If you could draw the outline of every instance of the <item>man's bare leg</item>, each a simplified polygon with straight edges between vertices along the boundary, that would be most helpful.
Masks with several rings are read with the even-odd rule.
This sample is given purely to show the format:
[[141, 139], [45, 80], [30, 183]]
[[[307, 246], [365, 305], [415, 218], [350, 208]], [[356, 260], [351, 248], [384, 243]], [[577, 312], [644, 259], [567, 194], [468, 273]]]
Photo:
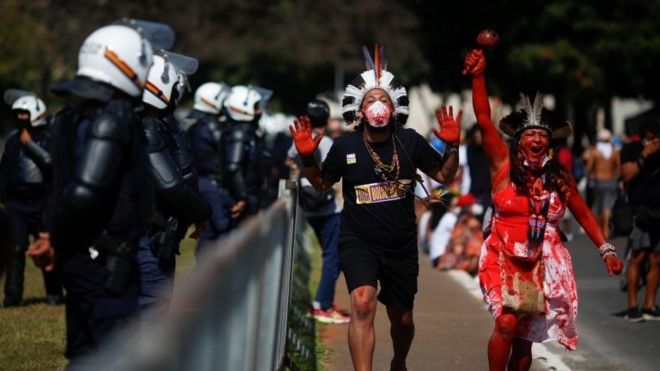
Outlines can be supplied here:
[[375, 344], [374, 320], [376, 311], [376, 288], [372, 286], [366, 285], [355, 288], [350, 294], [351, 298], [351, 321], [349, 326], [348, 337], [349, 347], [355, 371], [371, 371]]
[[601, 212], [601, 223], [602, 223], [601, 227], [605, 240], [609, 240], [610, 223], [611, 217], [611, 210], [609, 209], [602, 209]]
[[660, 276], [660, 253], [655, 251], [649, 253], [649, 270], [646, 276], [646, 291], [644, 303], [643, 308], [648, 309], [652, 309], [655, 305], [656, 296], [658, 285], [658, 280]]
[[415, 330], [414, 326], [412, 310], [401, 308], [387, 307], [387, 313], [391, 325], [390, 330], [390, 334], [392, 339], [394, 355], [391, 362], [390, 371], [406, 371], [406, 358], [410, 349], [413, 339]]
[[641, 250], [633, 251], [629, 261], [627, 280], [627, 286], [628, 308], [638, 307], [637, 292], [639, 282], [641, 266], [643, 261], [648, 258], [648, 252]]

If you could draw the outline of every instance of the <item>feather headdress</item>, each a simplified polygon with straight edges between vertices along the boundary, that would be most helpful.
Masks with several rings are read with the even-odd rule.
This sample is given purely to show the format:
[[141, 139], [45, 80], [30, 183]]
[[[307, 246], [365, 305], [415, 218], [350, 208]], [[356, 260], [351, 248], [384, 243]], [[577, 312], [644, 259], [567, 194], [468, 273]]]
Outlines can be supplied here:
[[359, 121], [359, 111], [364, 97], [368, 91], [375, 89], [381, 89], [388, 94], [393, 104], [395, 122], [400, 125], [404, 125], [409, 115], [408, 98], [406, 89], [387, 69], [387, 63], [385, 59], [382, 45], [376, 44], [374, 50], [373, 59], [366, 47], [363, 47], [363, 52], [365, 59], [366, 70], [354, 79], [346, 88], [342, 103], [342, 110], [343, 116], [348, 125]]
[[501, 130], [506, 134], [510, 136], [517, 136], [524, 130], [537, 128], [547, 130], [551, 135], [552, 139], [566, 138], [570, 136], [572, 132], [571, 124], [567, 121], [559, 119], [554, 112], [548, 110], [543, 107], [543, 95], [537, 92], [533, 104], [528, 96], [521, 94], [520, 106], [520, 110], [513, 112], [501, 119], [499, 125]]

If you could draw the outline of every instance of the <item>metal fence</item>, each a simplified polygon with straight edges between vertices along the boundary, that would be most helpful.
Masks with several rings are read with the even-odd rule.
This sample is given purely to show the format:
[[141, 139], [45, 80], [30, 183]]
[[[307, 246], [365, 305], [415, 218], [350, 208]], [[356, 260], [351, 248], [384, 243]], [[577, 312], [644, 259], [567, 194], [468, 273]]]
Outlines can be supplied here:
[[[126, 331], [118, 333], [105, 349], [94, 356], [95, 369], [100, 364], [114, 370], [259, 370], [301, 369], [294, 361], [312, 357], [314, 350], [303, 344], [300, 339], [314, 335], [313, 321], [306, 317], [303, 308], [290, 308], [292, 283], [301, 291], [306, 286], [299, 277], [293, 282], [294, 261], [297, 253], [303, 251], [300, 245], [304, 239], [296, 213], [295, 182], [283, 182], [280, 188], [281, 197], [268, 209], [245, 223], [211, 249], [200, 259], [201, 263], [181, 284], [171, 304], [170, 313], [158, 322], [138, 323]], [[309, 274], [309, 264], [301, 264], [302, 273]], [[289, 312], [297, 323], [294, 329], [289, 324]], [[287, 347], [294, 357], [287, 357]]]

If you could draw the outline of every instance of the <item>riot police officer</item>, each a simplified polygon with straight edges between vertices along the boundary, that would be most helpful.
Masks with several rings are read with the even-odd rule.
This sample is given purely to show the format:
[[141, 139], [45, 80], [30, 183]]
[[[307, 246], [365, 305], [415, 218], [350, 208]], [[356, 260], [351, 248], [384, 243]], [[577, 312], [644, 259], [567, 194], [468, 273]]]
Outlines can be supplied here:
[[198, 255], [208, 243], [229, 232], [231, 225], [231, 215], [234, 205], [228, 191], [223, 185], [223, 162], [224, 154], [223, 140], [226, 129], [224, 119], [221, 115], [223, 103], [230, 90], [228, 86], [222, 83], [208, 82], [199, 87], [195, 93], [194, 100], [194, 109], [189, 116], [197, 119], [187, 132], [193, 155], [195, 166], [199, 175], [199, 191], [202, 196], [211, 206], [212, 210], [208, 225], [201, 234], [196, 251]]
[[224, 137], [223, 143], [224, 149], [224, 163], [225, 183], [235, 204], [232, 215], [234, 220], [238, 221], [243, 217], [257, 213], [260, 202], [260, 195], [264, 190], [265, 176], [264, 146], [262, 137], [258, 131], [258, 124], [263, 112], [263, 108], [272, 93], [266, 89], [250, 86], [235, 86], [225, 101], [224, 109], [227, 116], [227, 133]]
[[[43, 216], [51, 181], [51, 166], [49, 125], [46, 104], [33, 93], [10, 89], [5, 94], [5, 102], [11, 105], [17, 128], [8, 136], [0, 165], [0, 203], [5, 204], [5, 210], [11, 223], [13, 235], [17, 243], [12, 253], [5, 281], [5, 296], [3, 304], [6, 307], [19, 305], [22, 301], [25, 263], [25, 253], [28, 247], [30, 234], [36, 239], [39, 233], [44, 233]], [[46, 302], [53, 305], [61, 303], [63, 294], [59, 275], [55, 272], [43, 272], [46, 290]]]
[[136, 313], [138, 306], [138, 277], [136, 254], [139, 237], [143, 235], [153, 212], [153, 191], [140, 121], [134, 110], [140, 103], [148, 72], [152, 62], [152, 46], [145, 37], [147, 26], [130, 21], [100, 28], [87, 37], [79, 51], [79, 65], [76, 77], [53, 88], [56, 94], [71, 95], [84, 101], [59, 112], [54, 119], [52, 150], [53, 160], [53, 207], [49, 229], [50, 240], [41, 239], [30, 247], [30, 255], [40, 258], [45, 269], [52, 269], [50, 243], [57, 256], [56, 263], [61, 269], [66, 291], [67, 357], [71, 362], [70, 367], [91, 367], [83, 356], [103, 343], [111, 332]]
[[156, 192], [156, 203], [157, 209], [149, 233], [140, 239], [138, 258], [140, 274], [140, 307], [143, 318], [152, 319], [164, 314], [172, 289], [175, 265], [175, 254], [190, 224], [196, 224], [199, 231], [211, 213], [210, 205], [196, 192], [198, 178], [193, 164], [192, 155], [183, 130], [173, 114], [187, 86], [187, 75], [194, 73], [197, 68], [197, 60], [170, 52], [155, 52], [153, 65], [149, 71], [147, 83], [142, 99], [146, 103], [143, 127], [147, 143], [147, 150]]

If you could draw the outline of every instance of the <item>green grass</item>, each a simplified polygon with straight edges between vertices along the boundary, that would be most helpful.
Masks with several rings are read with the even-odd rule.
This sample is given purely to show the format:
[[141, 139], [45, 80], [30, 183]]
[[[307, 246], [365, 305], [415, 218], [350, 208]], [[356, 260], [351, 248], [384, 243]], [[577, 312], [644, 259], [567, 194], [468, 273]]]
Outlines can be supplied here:
[[[17, 307], [0, 309], [0, 370], [61, 370], [67, 362], [63, 355], [65, 343], [64, 335], [65, 333], [64, 306], [49, 306], [40, 302]], [[29, 259], [26, 263], [24, 294], [24, 302], [32, 302], [45, 298], [45, 292], [42, 273]], [[4, 276], [0, 281], [4, 296]]]
[[[65, 346], [65, 331], [64, 306], [48, 306], [42, 302], [45, 297], [42, 273], [29, 259], [26, 263], [24, 295], [24, 302], [30, 303], [20, 307], [0, 309], [0, 370], [6, 371], [21, 370], [63, 370], [66, 364], [66, 360], [63, 354]], [[309, 298], [313, 298], [320, 279], [321, 255], [320, 248], [311, 228], [307, 228], [305, 233], [310, 244], [308, 251], [311, 265], [308, 287]], [[195, 263], [194, 251], [195, 241], [187, 239], [182, 242], [181, 250], [182, 254], [177, 258], [177, 276], [180, 277], [193, 268]], [[310, 344], [315, 350], [315, 356], [316, 370], [323, 370], [322, 362], [327, 356], [327, 349], [322, 346], [320, 339], [320, 334], [325, 325], [315, 322], [315, 339], [314, 344]], [[4, 277], [0, 277], [0, 288], [4, 288]]]
[[[312, 267], [308, 287], [311, 299], [315, 298], [316, 290], [320, 282], [322, 267], [322, 253], [321, 248], [312, 228], [308, 227], [306, 232], [310, 246], [308, 250], [310, 257]], [[327, 347], [322, 344], [321, 335], [327, 325], [320, 322], [316, 321], [315, 332], [315, 337], [316, 368], [317, 370], [322, 371], [325, 369], [323, 365], [329, 355]]]
[[[41, 271], [35, 267], [30, 259], [26, 263], [24, 293], [24, 306], [0, 309], [0, 370], [6, 371], [19, 370], [62, 370], [66, 364], [66, 360], [64, 356], [65, 342], [65, 329], [64, 306], [49, 306], [41, 302], [45, 297], [45, 291]], [[194, 266], [194, 251], [195, 241], [187, 239], [182, 242], [181, 254], [177, 259], [177, 275], [182, 275]], [[4, 277], [0, 277], [0, 288], [4, 289]]]

